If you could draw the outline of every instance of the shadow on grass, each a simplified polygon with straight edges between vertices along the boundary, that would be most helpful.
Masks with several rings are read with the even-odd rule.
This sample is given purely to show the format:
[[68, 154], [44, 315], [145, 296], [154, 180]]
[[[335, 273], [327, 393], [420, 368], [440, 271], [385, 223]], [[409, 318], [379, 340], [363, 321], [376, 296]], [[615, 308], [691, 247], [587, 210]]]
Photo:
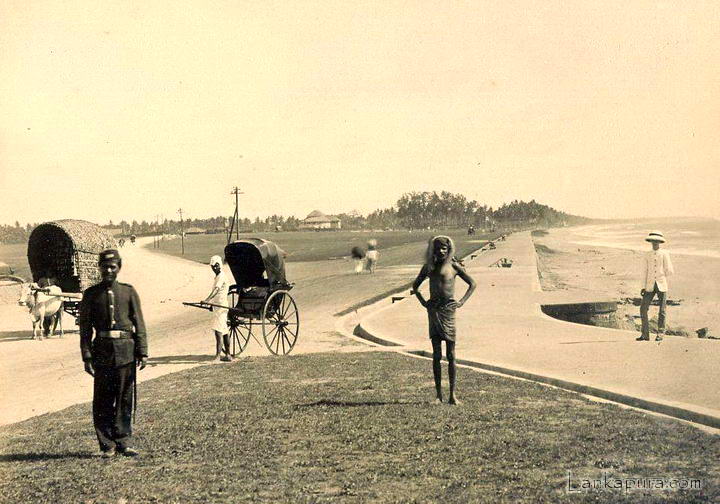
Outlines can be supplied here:
[[69, 452], [65, 453], [30, 453], [4, 454], [0, 455], [0, 462], [31, 462], [55, 460], [70, 459], [86, 459], [95, 458], [95, 455], [87, 452]]
[[204, 354], [206, 355], [185, 355], [167, 356], [155, 357], [148, 359], [148, 366], [152, 366], [170, 364], [193, 364], [203, 362], [211, 362], [215, 356]]
[[321, 400], [312, 403], [295, 405], [296, 408], [304, 408], [321, 406], [340, 407], [377, 406], [400, 405], [429, 405], [432, 404], [428, 402], [418, 401], [411, 402], [397, 401], [384, 402], [380, 401], [362, 401], [358, 402], [326, 400]]

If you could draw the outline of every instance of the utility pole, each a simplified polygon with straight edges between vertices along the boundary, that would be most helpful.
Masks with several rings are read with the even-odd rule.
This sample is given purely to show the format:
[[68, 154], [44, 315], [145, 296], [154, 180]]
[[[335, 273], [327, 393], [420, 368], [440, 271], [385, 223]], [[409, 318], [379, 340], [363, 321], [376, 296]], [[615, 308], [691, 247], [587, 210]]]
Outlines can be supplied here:
[[160, 215], [156, 213], [155, 235], [156, 233], [156, 248], [160, 249], [160, 237], [162, 233], [158, 231], [160, 231]]
[[181, 207], [179, 210], [178, 208], [178, 212], [180, 216], [181, 224], [181, 254], [184, 255], [184, 232], [183, 215], [183, 211]]
[[236, 234], [236, 240], [239, 240], [239, 210], [238, 212], [239, 205], [238, 198], [239, 194], [244, 194], [236, 185], [230, 193], [235, 195], [235, 210], [232, 221], [230, 229], [228, 235], [228, 242], [229, 244], [232, 233], [233, 228], [235, 228]]

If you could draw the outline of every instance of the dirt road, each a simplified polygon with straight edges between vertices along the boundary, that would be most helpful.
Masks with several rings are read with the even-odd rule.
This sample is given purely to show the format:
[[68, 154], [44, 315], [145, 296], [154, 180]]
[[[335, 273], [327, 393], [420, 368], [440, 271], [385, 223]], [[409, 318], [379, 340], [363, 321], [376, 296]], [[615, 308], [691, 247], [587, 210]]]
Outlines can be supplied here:
[[[193, 366], [208, 364], [214, 352], [214, 338], [209, 329], [209, 312], [183, 306], [181, 301], [198, 301], [206, 296], [212, 284], [212, 272], [208, 266], [169, 256], [154, 253], [138, 244], [122, 248], [123, 265], [119, 279], [135, 286], [141, 298], [149, 335], [150, 357], [149, 366], [139, 374], [139, 382]], [[12, 301], [13, 296], [5, 292], [5, 303], [0, 305], [0, 425], [16, 422], [33, 416], [55, 411], [80, 402], [90, 401], [92, 396], [92, 378], [83, 372], [79, 349], [79, 336], [72, 316], [64, 316], [65, 337], [31, 341], [31, 324], [26, 310]], [[355, 276], [351, 273], [352, 265], [343, 260], [303, 263], [288, 263], [287, 277], [298, 285], [292, 292], [299, 306], [301, 321], [301, 334], [293, 353], [372, 350], [337, 332], [334, 313], [379, 293], [412, 280], [417, 271], [417, 266], [379, 268], [376, 274]], [[243, 356], [267, 356], [270, 352], [251, 340]], [[242, 357], [235, 365], [242, 366]]]

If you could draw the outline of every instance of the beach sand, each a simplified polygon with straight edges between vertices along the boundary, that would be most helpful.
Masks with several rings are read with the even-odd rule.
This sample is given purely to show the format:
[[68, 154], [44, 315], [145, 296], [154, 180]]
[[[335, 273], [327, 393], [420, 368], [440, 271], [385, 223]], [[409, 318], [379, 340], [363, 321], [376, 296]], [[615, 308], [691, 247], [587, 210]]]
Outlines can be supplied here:
[[[650, 245], [642, 242], [642, 234], [638, 250], [613, 247], [613, 242], [599, 240], [588, 245], [589, 227], [550, 229], [547, 234], [535, 233], [534, 237], [538, 258], [542, 289], [547, 291], [562, 290], [586, 292], [590, 295], [601, 294], [620, 300], [639, 297], [642, 279], [642, 250], [650, 250]], [[678, 306], [668, 305], [666, 324], [667, 330], [684, 331], [691, 337], [697, 337], [695, 331], [708, 326], [710, 335], [720, 338], [720, 286], [716, 279], [720, 277], [720, 258], [695, 254], [674, 253], [672, 244], [668, 243], [665, 247], [670, 253], [675, 272], [669, 279], [668, 299], [681, 302]], [[632, 328], [632, 320], [639, 326], [639, 307], [626, 302], [618, 305], [617, 319], [621, 328]], [[657, 317], [657, 306], [651, 306], [649, 315], [652, 319]]]

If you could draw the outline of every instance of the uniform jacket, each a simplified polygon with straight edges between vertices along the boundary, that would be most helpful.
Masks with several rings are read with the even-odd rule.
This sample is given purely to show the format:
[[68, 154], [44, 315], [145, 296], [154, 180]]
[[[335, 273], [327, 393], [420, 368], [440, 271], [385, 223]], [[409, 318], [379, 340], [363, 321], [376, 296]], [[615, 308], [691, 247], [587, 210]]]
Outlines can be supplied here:
[[[131, 363], [137, 358], [148, 356], [147, 336], [138, 294], [131, 285], [115, 281], [110, 286], [100, 283], [85, 290], [80, 306], [78, 322], [80, 328], [80, 344], [83, 361], [92, 360], [94, 365], [105, 366], [121, 366]], [[96, 332], [109, 330], [119, 330], [128, 331], [133, 334], [132, 338], [122, 339], [98, 338]], [[110, 312], [111, 298], [108, 291], [112, 291], [112, 317]]]
[[658, 289], [662, 292], [667, 292], [668, 288], [667, 277], [672, 275], [674, 272], [669, 253], [665, 250], [652, 250], [647, 253], [644, 258], [644, 271], [643, 288], [648, 291], [652, 291], [656, 282], [658, 286]]

